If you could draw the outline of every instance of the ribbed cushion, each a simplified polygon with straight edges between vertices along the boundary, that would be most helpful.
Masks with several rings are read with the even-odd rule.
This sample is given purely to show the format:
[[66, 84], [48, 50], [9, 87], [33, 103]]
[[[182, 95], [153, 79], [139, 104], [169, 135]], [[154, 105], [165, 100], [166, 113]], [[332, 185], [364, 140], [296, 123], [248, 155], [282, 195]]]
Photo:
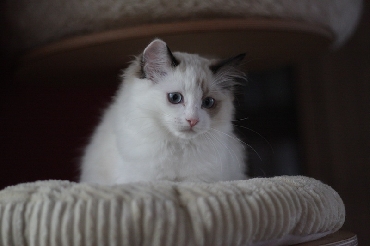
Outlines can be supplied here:
[[242, 181], [208, 183], [180, 183], [166, 182], [136, 183], [111, 186], [103, 186], [75, 183], [67, 181], [42, 181], [21, 184], [0, 190], [0, 245], [164, 245], [280, 245], [286, 243], [295, 243], [315, 239], [336, 231], [343, 225], [345, 217], [344, 205], [338, 194], [330, 187], [316, 180], [300, 176], [292, 177], [259, 178]]

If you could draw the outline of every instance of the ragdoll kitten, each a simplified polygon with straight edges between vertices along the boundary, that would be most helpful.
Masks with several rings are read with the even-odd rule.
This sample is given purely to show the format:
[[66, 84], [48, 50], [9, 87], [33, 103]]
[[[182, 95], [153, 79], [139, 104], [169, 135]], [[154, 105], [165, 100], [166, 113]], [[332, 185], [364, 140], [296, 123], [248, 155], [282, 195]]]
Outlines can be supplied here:
[[222, 61], [208, 60], [197, 55], [177, 52], [172, 54], [166, 43], [161, 40], [156, 39], [147, 46], [142, 55], [135, 60], [126, 70], [123, 77], [123, 82], [113, 102], [106, 111], [102, 119], [85, 151], [82, 162], [81, 182], [108, 184], [114, 184], [138, 181], [168, 180], [173, 181], [199, 181], [210, 182], [228, 180], [245, 179], [245, 165], [246, 156], [244, 147], [240, 140], [234, 135], [232, 122], [234, 113], [233, 98], [233, 91], [235, 83], [246, 77], [236, 67], [244, 57], [244, 54]]

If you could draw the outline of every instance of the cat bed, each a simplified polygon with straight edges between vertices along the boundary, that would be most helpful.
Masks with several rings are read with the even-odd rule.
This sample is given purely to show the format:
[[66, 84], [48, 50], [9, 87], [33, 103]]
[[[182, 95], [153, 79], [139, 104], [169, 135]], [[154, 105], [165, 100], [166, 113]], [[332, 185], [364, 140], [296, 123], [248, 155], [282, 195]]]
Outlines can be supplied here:
[[178, 245], [279, 245], [303, 242], [316, 239], [336, 231], [343, 225], [345, 218], [344, 204], [338, 194], [330, 187], [314, 179], [300, 176], [285, 176], [272, 178], [257, 178], [248, 180], [211, 183], [180, 183], [168, 182], [134, 183], [111, 186], [103, 186], [65, 181], [41, 181], [8, 187], [0, 192], [0, 245]]

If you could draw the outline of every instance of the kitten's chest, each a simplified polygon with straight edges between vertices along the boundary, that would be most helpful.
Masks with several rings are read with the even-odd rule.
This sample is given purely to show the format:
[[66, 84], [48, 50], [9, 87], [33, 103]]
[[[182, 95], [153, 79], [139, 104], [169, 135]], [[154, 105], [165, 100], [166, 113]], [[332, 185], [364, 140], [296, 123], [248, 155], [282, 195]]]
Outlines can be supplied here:
[[157, 157], [152, 159], [153, 161], [153, 167], [157, 174], [156, 178], [177, 181], [209, 181], [217, 180], [221, 170], [220, 165], [222, 165], [220, 158], [214, 157], [218, 154], [213, 149], [206, 145], [199, 146], [199, 142], [197, 143], [177, 144], [169, 143], [165, 146], [163, 146], [163, 149], [157, 153]]
[[140, 138], [135, 134], [135, 138], [127, 139], [125, 145], [120, 149], [122, 154], [122, 172], [127, 172], [139, 174], [146, 180], [196, 181], [203, 181], [210, 182], [219, 180], [223, 169], [222, 164], [225, 160], [222, 146], [217, 146], [220, 142], [211, 142], [206, 138], [187, 140], [180, 139], [173, 141], [161, 138]]

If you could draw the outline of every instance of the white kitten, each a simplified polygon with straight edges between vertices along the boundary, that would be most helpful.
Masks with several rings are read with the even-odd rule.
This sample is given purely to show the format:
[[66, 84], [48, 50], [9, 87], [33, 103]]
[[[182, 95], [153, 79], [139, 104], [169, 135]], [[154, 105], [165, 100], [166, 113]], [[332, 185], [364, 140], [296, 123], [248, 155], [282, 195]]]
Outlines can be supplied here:
[[81, 182], [112, 184], [140, 181], [169, 180], [174, 181], [198, 181], [211, 182], [225, 180], [245, 179], [246, 156], [244, 147], [240, 140], [234, 135], [232, 122], [234, 113], [233, 98], [233, 89], [237, 80], [246, 78], [236, 67], [244, 57], [244, 54], [235, 57], [224, 61], [212, 61], [196, 55], [176, 52], [172, 54], [165, 42], [158, 39], [150, 43], [141, 56], [134, 61], [124, 73], [124, 80], [116, 96], [114, 101], [106, 111], [102, 120], [85, 151], [82, 162]]

